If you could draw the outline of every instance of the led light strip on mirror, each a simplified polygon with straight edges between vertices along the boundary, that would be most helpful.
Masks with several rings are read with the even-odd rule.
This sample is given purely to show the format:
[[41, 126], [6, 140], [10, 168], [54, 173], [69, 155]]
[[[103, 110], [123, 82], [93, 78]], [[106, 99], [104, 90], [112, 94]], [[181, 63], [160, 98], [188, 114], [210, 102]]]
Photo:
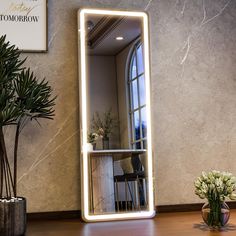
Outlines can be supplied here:
[[[82, 144], [82, 157], [81, 161], [82, 183], [81, 195], [82, 199], [82, 216], [85, 221], [90, 222], [97, 221], [120, 220], [128, 219], [149, 218], [153, 217], [155, 215], [153, 193], [153, 177], [152, 152], [151, 129], [150, 95], [150, 79], [149, 56], [149, 42], [148, 19], [148, 15], [144, 12], [139, 12], [121, 11], [111, 10], [89, 9], [82, 9], [78, 11], [79, 30], [78, 28], [79, 34], [80, 44], [79, 48], [80, 62], [80, 92], [81, 112]], [[132, 17], [141, 17], [143, 24], [143, 34], [144, 56], [145, 79], [146, 81], [146, 90], [147, 126], [147, 141], [148, 175], [148, 209], [144, 211], [129, 212], [125, 213], [120, 213], [97, 215], [91, 215], [89, 212], [89, 174], [88, 162], [87, 139], [87, 132], [88, 128], [87, 119], [87, 81], [86, 36], [86, 24], [85, 20], [86, 14], [103, 15], [119, 16]]]

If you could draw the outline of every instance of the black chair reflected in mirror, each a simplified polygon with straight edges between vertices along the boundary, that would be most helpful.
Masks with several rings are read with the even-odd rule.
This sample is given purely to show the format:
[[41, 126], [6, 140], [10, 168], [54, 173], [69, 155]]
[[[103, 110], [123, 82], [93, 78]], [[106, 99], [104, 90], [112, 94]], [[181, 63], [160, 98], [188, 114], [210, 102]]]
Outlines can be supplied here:
[[[146, 180], [145, 175], [145, 171], [144, 167], [141, 162], [139, 156], [139, 154], [133, 154], [130, 158], [126, 158], [120, 161], [120, 164], [122, 169], [124, 173], [123, 175], [118, 175], [114, 176], [115, 192], [116, 209], [118, 212], [121, 211], [126, 210], [124, 211], [133, 210], [142, 210], [142, 208], [147, 206]], [[120, 192], [119, 183], [124, 183], [125, 189], [125, 201], [120, 201], [121, 199], [119, 197]]]

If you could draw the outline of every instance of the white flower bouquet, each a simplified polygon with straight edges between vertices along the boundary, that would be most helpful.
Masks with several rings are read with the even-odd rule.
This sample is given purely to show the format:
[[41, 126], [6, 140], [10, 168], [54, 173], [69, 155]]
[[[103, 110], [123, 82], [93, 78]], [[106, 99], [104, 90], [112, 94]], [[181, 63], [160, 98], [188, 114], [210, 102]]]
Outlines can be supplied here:
[[202, 175], [195, 180], [194, 184], [196, 189], [195, 190], [196, 195], [197, 195], [202, 199], [206, 198], [211, 201], [212, 200], [220, 200], [221, 202], [225, 201], [226, 196], [227, 197], [232, 200], [236, 200], [236, 194], [232, 192], [236, 191], [236, 179], [231, 173], [227, 172], [222, 172], [214, 170], [207, 174], [204, 172], [202, 172]]
[[202, 199], [207, 198], [209, 205], [209, 211], [206, 219], [203, 218], [206, 223], [210, 226], [220, 227], [224, 225], [225, 219], [222, 213], [222, 205], [227, 197], [232, 200], [236, 200], [236, 195], [234, 192], [236, 189], [236, 179], [231, 173], [227, 172], [222, 172], [214, 170], [208, 173], [202, 172], [202, 175], [196, 179], [194, 183], [195, 189], [195, 194], [199, 196]]

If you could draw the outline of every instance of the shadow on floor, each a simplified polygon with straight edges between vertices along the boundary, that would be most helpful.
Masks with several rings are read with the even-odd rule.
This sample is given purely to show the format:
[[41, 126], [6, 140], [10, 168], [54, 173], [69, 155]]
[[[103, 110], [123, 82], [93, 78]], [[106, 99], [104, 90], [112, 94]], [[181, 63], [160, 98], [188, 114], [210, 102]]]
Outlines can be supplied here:
[[236, 225], [232, 224], [228, 224], [223, 227], [219, 229], [214, 229], [210, 228], [203, 222], [202, 222], [198, 224], [194, 224], [193, 227], [193, 228], [202, 230], [203, 231], [216, 231], [221, 232], [236, 231]]

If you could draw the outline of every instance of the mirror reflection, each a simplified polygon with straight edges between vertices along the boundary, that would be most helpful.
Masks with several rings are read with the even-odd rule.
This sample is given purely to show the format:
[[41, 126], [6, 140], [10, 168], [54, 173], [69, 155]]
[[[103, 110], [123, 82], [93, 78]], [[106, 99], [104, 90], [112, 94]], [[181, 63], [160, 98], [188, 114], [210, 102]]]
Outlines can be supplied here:
[[133, 17], [87, 14], [86, 21], [86, 36], [87, 70], [87, 107], [89, 171], [89, 187], [90, 193], [89, 206], [90, 214], [102, 214], [140, 211], [148, 209], [147, 158], [146, 152], [147, 144], [146, 94], [143, 38], [142, 33], [143, 25], [142, 18], [138, 17]]

